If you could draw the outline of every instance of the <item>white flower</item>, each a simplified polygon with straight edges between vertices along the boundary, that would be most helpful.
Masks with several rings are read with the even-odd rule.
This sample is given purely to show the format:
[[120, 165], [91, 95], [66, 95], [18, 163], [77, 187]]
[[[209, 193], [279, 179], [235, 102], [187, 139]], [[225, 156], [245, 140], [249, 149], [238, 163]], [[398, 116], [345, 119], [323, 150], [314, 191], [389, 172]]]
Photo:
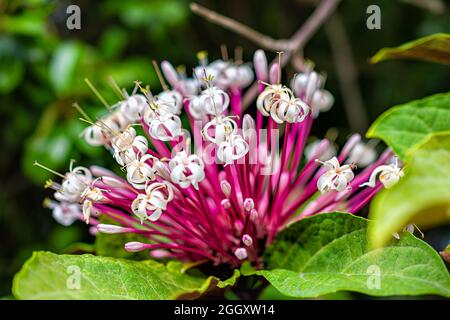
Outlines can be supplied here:
[[314, 95], [316, 91], [320, 89], [323, 83], [323, 79], [317, 72], [313, 71], [297, 74], [293, 80], [292, 85], [293, 90], [296, 96], [304, 99], [305, 101], [310, 102]]
[[52, 210], [52, 215], [55, 220], [59, 223], [64, 226], [68, 226], [80, 218], [81, 214], [80, 205], [78, 204], [74, 204], [62, 202], [56, 202], [48, 199], [44, 202], [44, 206]]
[[266, 85], [267, 86], [262, 93], [258, 96], [256, 104], [259, 111], [265, 116], [269, 116], [272, 109], [272, 106], [280, 100], [284, 100], [286, 101], [290, 100], [292, 93], [289, 88], [279, 84]]
[[155, 221], [159, 219], [161, 215], [163, 210], [167, 209], [167, 203], [173, 199], [173, 191], [171, 186], [166, 182], [160, 183], [156, 182], [148, 185], [145, 189], [145, 194], [139, 194], [132, 203], [131, 208], [133, 212], [136, 216], [140, 218], [142, 224], [144, 220]]
[[154, 138], [158, 140], [165, 141], [170, 141], [181, 135], [182, 135], [182, 126], [181, 121], [179, 117], [173, 114], [159, 114], [156, 112], [149, 112], [144, 114], [144, 121], [149, 127], [149, 134]]
[[86, 128], [83, 132], [85, 140], [89, 145], [94, 146], [108, 145], [110, 139], [114, 132], [118, 132], [124, 129], [130, 123], [119, 110], [111, 114], [107, 117], [99, 120], [94, 124]]
[[234, 160], [239, 159], [246, 155], [249, 149], [248, 143], [239, 135], [230, 135], [227, 140], [223, 142], [218, 146], [216, 155], [218, 159], [226, 164], [230, 164]]
[[229, 104], [230, 99], [227, 93], [220, 89], [213, 86], [206, 89], [200, 94], [200, 98], [199, 102], [203, 107], [206, 113], [217, 116], [223, 113], [227, 108]]
[[309, 113], [310, 109], [308, 105], [298, 98], [291, 97], [287, 100], [283, 99], [279, 99], [274, 102], [270, 110], [270, 113], [274, 121], [280, 124], [286, 122], [293, 123], [302, 122], [306, 117]]
[[140, 155], [145, 155], [148, 149], [148, 144], [146, 138], [143, 136], [136, 136], [136, 132], [133, 127], [129, 127], [111, 139], [113, 150], [113, 158], [117, 161], [119, 165], [124, 166], [130, 162], [136, 159]]
[[95, 188], [87, 187], [89, 188], [86, 188], [81, 197], [83, 200], [82, 213], [83, 211], [83, 217], [86, 223], [89, 223], [89, 220], [91, 215], [91, 211], [94, 202], [99, 202], [103, 200], [104, 196], [102, 195], [102, 191], [98, 188], [93, 187]]
[[129, 163], [128, 163], [126, 167], [127, 171], [127, 179], [129, 183], [133, 185], [136, 189], [143, 190], [148, 182], [155, 180], [156, 176], [156, 169], [153, 164], [158, 160], [150, 154], [146, 154], [139, 159], [136, 159]]
[[377, 156], [377, 155], [374, 149], [370, 144], [366, 144], [362, 142], [358, 142], [352, 149], [348, 158], [348, 162], [350, 163], [354, 163], [359, 167], [365, 167], [374, 162]]
[[395, 157], [394, 163], [387, 165], [381, 165], [374, 169], [370, 177], [368, 182], [361, 184], [360, 187], [368, 186], [373, 188], [376, 184], [376, 178], [379, 173], [379, 180], [387, 190], [388, 189], [395, 185], [404, 174], [402, 168], [399, 167], [398, 163], [398, 159]]
[[194, 188], [198, 190], [198, 183], [205, 178], [204, 169], [204, 164], [202, 160], [196, 155], [189, 155], [184, 151], [180, 151], [175, 157], [171, 159], [169, 163], [169, 167], [171, 172], [171, 178], [173, 182], [179, 185], [183, 188], [187, 188], [192, 184]]
[[238, 78], [236, 80], [239, 86], [243, 88], [246, 87], [252, 83], [254, 79], [254, 75], [252, 69], [247, 65], [241, 65], [237, 67], [237, 76]]
[[[205, 125], [202, 131], [203, 135], [206, 140], [214, 143], [219, 144], [226, 140], [228, 136], [237, 133], [237, 126], [236, 122], [229, 117], [217, 116], [207, 123]], [[214, 132], [211, 136], [210, 132]]]
[[[327, 144], [325, 149], [323, 150], [323, 146], [324, 140], [317, 140], [305, 146], [305, 155], [308, 161], [316, 157], [319, 157], [319, 160], [324, 161], [333, 157], [337, 154], [337, 152], [336, 148], [333, 143], [329, 143]], [[318, 153], [323, 155], [317, 156]]]
[[321, 112], [325, 112], [329, 110], [332, 106], [334, 103], [334, 98], [332, 94], [328, 91], [326, 90], [318, 90], [313, 93], [311, 104], [311, 106], [313, 113], [314, 117], [318, 117], [316, 116]]
[[316, 161], [322, 164], [327, 170], [319, 179], [317, 183], [317, 188], [321, 193], [325, 193], [330, 191], [335, 190], [339, 192], [344, 191], [347, 187], [348, 183], [354, 178], [354, 174], [352, 171], [352, 165], [346, 165], [340, 166], [339, 162], [336, 157], [331, 158], [330, 160], [323, 162], [317, 159]]
[[55, 193], [55, 198], [60, 201], [74, 203], [80, 201], [84, 192], [89, 186], [92, 182], [92, 174], [88, 169], [84, 167], [79, 166], [74, 168], [70, 168], [70, 171], [66, 174], [61, 186], [60, 190]]
[[206, 117], [207, 114], [201, 99], [197, 96], [191, 96], [193, 97], [189, 97], [189, 112], [194, 118], [195, 119], [200, 120]]
[[156, 98], [156, 102], [155, 102], [158, 107], [158, 111], [162, 114], [173, 114], [180, 115], [183, 105], [183, 99], [180, 93], [172, 90], [173, 91], [164, 91], [159, 94]]
[[131, 123], [137, 122], [141, 119], [143, 111], [147, 106], [147, 100], [144, 95], [136, 94], [127, 98], [127, 99], [120, 103], [120, 110], [124, 117]]
[[184, 96], [194, 95], [198, 94], [200, 86], [201, 86], [201, 82], [196, 79], [183, 79], [178, 82], [177, 87], [178, 90], [183, 93]]
[[215, 72], [216, 76], [214, 78], [214, 84], [220, 88], [224, 89], [224, 90], [232, 88], [239, 88], [247, 87], [253, 80], [253, 73], [250, 67], [246, 65], [235, 65], [229, 64], [221, 69], [216, 68]]

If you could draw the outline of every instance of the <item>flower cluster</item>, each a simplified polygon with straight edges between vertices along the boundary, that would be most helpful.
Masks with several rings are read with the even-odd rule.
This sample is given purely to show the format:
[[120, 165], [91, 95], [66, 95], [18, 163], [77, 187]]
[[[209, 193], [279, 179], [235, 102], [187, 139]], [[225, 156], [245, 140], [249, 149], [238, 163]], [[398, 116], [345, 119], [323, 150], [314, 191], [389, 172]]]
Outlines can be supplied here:
[[[54, 196], [57, 201], [47, 200], [46, 205], [53, 210], [54, 218], [66, 226], [78, 219], [87, 221], [96, 232], [137, 234], [148, 238], [146, 242], [128, 242], [124, 249], [134, 252], [148, 249], [152, 257], [167, 257], [193, 261], [208, 259], [217, 264], [227, 263], [235, 266], [246, 260], [259, 266], [264, 248], [271, 243], [278, 232], [295, 221], [318, 213], [338, 210], [356, 213], [383, 187], [389, 188], [399, 180], [403, 173], [397, 162], [390, 164], [393, 154], [388, 149], [377, 158], [372, 144], [363, 142], [358, 134], [351, 136], [338, 154], [332, 141], [323, 138], [306, 146], [313, 122], [322, 113], [333, 105], [333, 96], [324, 87], [325, 77], [311, 69], [297, 75], [288, 87], [281, 83], [281, 68], [278, 62], [269, 67], [264, 53], [259, 49], [254, 56], [255, 75], [249, 65], [238, 62], [218, 60], [208, 64], [203, 55], [192, 79], [179, 72], [167, 61], [161, 63], [162, 73], [157, 68], [164, 90], [156, 96], [138, 83], [131, 95], [119, 89], [123, 100], [111, 106], [108, 113], [102, 118], [92, 121], [84, 111], [80, 111], [90, 126], [85, 129], [84, 138], [89, 145], [106, 147], [125, 173], [123, 177], [101, 167], [73, 167], [64, 175], [54, 172], [63, 179], [61, 184], [51, 181], [46, 184], [56, 191]], [[254, 76], [260, 92], [256, 100], [256, 118], [244, 113], [243, 90], [254, 81]], [[181, 117], [188, 118], [190, 130], [182, 127]], [[115, 224], [101, 224], [102, 214]], [[165, 84], [162, 74], [171, 87]]]

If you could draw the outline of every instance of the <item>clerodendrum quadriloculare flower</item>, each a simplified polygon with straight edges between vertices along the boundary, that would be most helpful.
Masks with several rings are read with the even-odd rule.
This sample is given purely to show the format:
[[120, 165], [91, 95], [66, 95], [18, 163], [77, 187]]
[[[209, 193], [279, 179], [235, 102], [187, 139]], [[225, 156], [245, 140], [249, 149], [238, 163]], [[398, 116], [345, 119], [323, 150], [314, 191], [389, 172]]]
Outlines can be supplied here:
[[[249, 65], [230, 61], [218, 60], [208, 64], [203, 55], [200, 65], [194, 69], [194, 79], [179, 73], [166, 60], [161, 64], [162, 74], [156, 69], [165, 90], [157, 95], [137, 84], [131, 96], [118, 88], [124, 99], [113, 105], [104, 117], [92, 122], [81, 108], [82, 114], [91, 125], [84, 130], [84, 138], [88, 144], [107, 148], [124, 172], [123, 177], [98, 166], [87, 168], [70, 166], [69, 172], [64, 175], [54, 172], [63, 179], [62, 183], [50, 181], [46, 184], [55, 190], [55, 200], [46, 201], [55, 218], [66, 226], [77, 220], [86, 220], [96, 232], [138, 234], [147, 238], [146, 242], [130, 242], [125, 244], [125, 250], [136, 251], [148, 250], [153, 257], [166, 257], [194, 261], [208, 259], [217, 264], [225, 263], [236, 266], [246, 259], [256, 266], [261, 266], [263, 252], [279, 231], [295, 221], [318, 213], [338, 210], [356, 213], [383, 187], [390, 187], [398, 181], [403, 174], [398, 162], [391, 164], [393, 153], [388, 149], [377, 158], [372, 145], [363, 143], [359, 134], [352, 135], [340, 151], [336, 152], [333, 142], [323, 139], [306, 146], [311, 127], [321, 112], [328, 110], [333, 105], [333, 95], [324, 89], [324, 77], [312, 70], [297, 74], [289, 88], [281, 83], [281, 69], [277, 63], [269, 67], [264, 53], [260, 50], [255, 53], [254, 65], [255, 75]], [[256, 120], [249, 114], [244, 114], [243, 90], [254, 81], [258, 82], [259, 94], [256, 100]], [[189, 128], [183, 128], [181, 118], [186, 116], [190, 124]], [[101, 224], [101, 216], [106, 216], [114, 224]], [[144, 135], [139, 135], [136, 126], [142, 126]], [[162, 73], [170, 85], [172, 90], [163, 82]]]

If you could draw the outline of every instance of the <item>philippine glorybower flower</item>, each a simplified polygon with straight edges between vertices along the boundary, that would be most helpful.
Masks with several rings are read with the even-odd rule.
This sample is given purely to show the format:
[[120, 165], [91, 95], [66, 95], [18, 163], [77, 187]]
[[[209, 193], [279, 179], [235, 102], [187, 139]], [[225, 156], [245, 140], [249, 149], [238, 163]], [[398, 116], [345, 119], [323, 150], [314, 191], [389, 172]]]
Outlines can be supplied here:
[[[131, 95], [116, 87], [123, 100], [109, 107], [105, 116], [94, 121], [78, 106], [85, 121], [91, 124], [83, 132], [86, 143], [95, 146], [105, 146], [125, 174], [119, 175], [100, 167], [73, 167], [64, 175], [57, 173], [62, 179], [62, 184], [50, 181], [46, 184], [55, 190], [54, 200], [45, 201], [55, 219], [64, 225], [69, 225], [76, 220], [84, 220], [92, 226], [93, 231], [112, 234], [129, 233], [146, 237], [148, 241], [123, 243], [125, 250], [133, 252], [148, 250], [152, 257], [167, 257], [196, 262], [207, 259], [216, 264], [240, 265], [244, 260], [261, 267], [263, 250], [273, 241], [277, 233], [293, 222], [318, 213], [338, 210], [356, 214], [383, 187], [389, 188], [399, 180], [404, 173], [389, 149], [377, 158], [372, 144], [363, 142], [358, 134], [352, 135], [340, 151], [336, 151], [332, 141], [325, 139], [306, 145], [313, 124], [321, 112], [327, 111], [333, 104], [333, 95], [324, 88], [325, 78], [314, 70], [296, 74], [289, 87], [282, 83], [280, 63], [276, 63], [269, 67], [264, 52], [256, 51], [254, 59], [255, 75], [249, 65], [237, 62], [218, 60], [208, 64], [205, 54], [200, 56], [200, 65], [195, 68], [192, 80], [176, 71], [169, 62], [164, 61], [156, 70], [164, 89], [158, 95], [137, 83]], [[260, 89], [255, 108], [246, 110], [243, 105], [243, 90], [255, 80]], [[107, 216], [113, 224], [101, 224], [101, 216]], [[182, 127], [182, 117], [188, 117], [189, 129]]]

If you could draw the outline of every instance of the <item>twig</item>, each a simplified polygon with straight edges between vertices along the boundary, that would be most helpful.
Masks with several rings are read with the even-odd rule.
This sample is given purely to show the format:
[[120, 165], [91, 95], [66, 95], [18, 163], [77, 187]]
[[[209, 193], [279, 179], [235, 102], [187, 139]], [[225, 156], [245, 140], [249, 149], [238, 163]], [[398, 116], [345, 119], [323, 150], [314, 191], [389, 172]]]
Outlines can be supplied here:
[[[242, 36], [252, 41], [263, 48], [273, 51], [283, 51], [284, 53], [281, 59], [281, 67], [285, 66], [290, 60], [294, 53], [301, 50], [305, 44], [314, 34], [336, 8], [341, 0], [323, 0], [307, 20], [294, 34], [289, 40], [283, 39], [276, 40], [257, 31], [243, 24], [197, 4], [198, 3], [191, 3], [190, 7], [193, 12], [203, 17], [209, 21], [237, 33]], [[258, 84], [253, 84], [247, 91], [243, 98], [243, 109], [245, 110], [255, 98], [258, 92]], [[271, 62], [273, 63], [277, 62], [277, 58]]]
[[355, 65], [350, 43], [345, 30], [345, 27], [339, 14], [335, 12], [324, 26], [331, 45], [336, 72], [339, 79], [339, 83], [344, 102], [344, 106], [349, 124], [352, 130], [362, 133], [367, 129], [368, 123], [367, 117], [363, 103], [357, 78], [357, 69]]
[[253, 29], [237, 21], [206, 8], [196, 3], [191, 3], [190, 6], [191, 11], [200, 16], [211, 22], [236, 33], [250, 40], [262, 48], [267, 49], [273, 51], [282, 51], [288, 49], [289, 41], [284, 39], [276, 40]]
[[[307, 20], [297, 32], [295, 32], [290, 41], [295, 45], [291, 45], [291, 50], [286, 51], [281, 60], [281, 67], [285, 66], [295, 52], [300, 51], [306, 43], [333, 12], [336, 8], [340, 1], [341, 0], [323, 0]], [[245, 110], [252, 102], [258, 94], [258, 84], [253, 84], [247, 91], [243, 98], [243, 109]], [[276, 62], [275, 58], [272, 63]]]

